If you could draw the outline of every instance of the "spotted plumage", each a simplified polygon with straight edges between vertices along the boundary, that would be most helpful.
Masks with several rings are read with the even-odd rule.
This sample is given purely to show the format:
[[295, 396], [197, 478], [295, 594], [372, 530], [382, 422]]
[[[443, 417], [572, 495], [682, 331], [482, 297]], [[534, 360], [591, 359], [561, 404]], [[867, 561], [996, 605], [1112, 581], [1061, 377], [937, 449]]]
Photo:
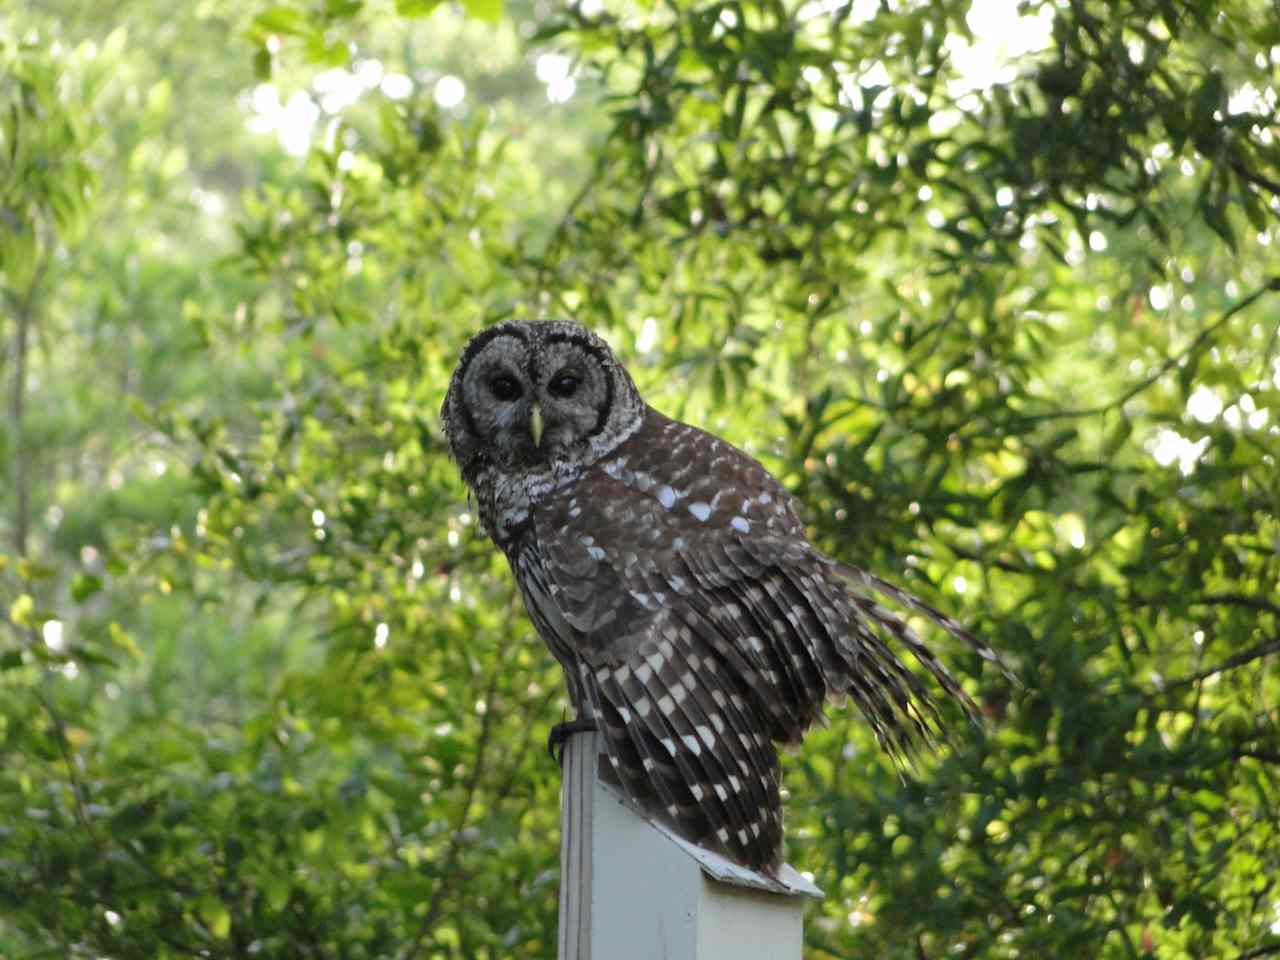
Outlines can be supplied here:
[[452, 453], [476, 498], [483, 528], [507, 556], [535, 627], [562, 666], [573, 705], [603, 736], [602, 772], [636, 803], [689, 839], [753, 868], [774, 872], [781, 862], [783, 832], [777, 743], [797, 743], [832, 697], [848, 696], [892, 755], [905, 756], [942, 734], [942, 723], [926, 685], [890, 650], [886, 637], [906, 647], [948, 694], [973, 715], [971, 699], [901, 617], [880, 604], [882, 598], [928, 617], [997, 664], [996, 656], [955, 622], [890, 583], [827, 557], [809, 543], [792, 497], [756, 460], [717, 437], [666, 417], [644, 403], [630, 377], [601, 339], [574, 323], [507, 322], [481, 332], [467, 344], [441, 410]]

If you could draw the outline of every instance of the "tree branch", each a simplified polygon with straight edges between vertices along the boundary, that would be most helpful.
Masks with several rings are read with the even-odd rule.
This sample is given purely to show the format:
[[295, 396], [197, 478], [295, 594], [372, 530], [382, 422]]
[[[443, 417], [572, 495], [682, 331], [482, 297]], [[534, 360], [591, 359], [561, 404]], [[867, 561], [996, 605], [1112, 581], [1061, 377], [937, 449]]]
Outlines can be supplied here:
[[36, 266], [27, 289], [15, 306], [16, 333], [13, 377], [11, 387], [9, 415], [14, 435], [13, 477], [15, 499], [15, 513], [13, 531], [14, 552], [20, 558], [26, 558], [30, 523], [30, 479], [25, 424], [25, 400], [30, 336], [34, 321], [34, 303], [47, 263], [43, 258]]
[[1249, 750], [1243, 749], [1232, 751], [1231, 756], [1236, 759], [1241, 759], [1245, 758], [1257, 760], [1263, 762], [1280, 765], [1280, 752], [1260, 750]]
[[1280, 183], [1252, 170], [1242, 161], [1237, 158], [1232, 160], [1230, 165], [1239, 177], [1252, 185], [1265, 189], [1280, 197]]
[[1186, 348], [1167, 358], [1155, 372], [1132, 386], [1122, 394], [1111, 401], [1091, 407], [1047, 412], [1043, 414], [1032, 414], [1025, 418], [1028, 423], [1095, 416], [1120, 408], [1161, 379], [1184, 360], [1200, 349], [1208, 339], [1233, 318], [1270, 292], [1280, 292], [1280, 276], [1273, 276], [1264, 281], [1262, 285], [1227, 309], [1220, 318], [1204, 328]]
[[[1178, 602], [1187, 606], [1210, 606], [1215, 605], [1238, 606], [1261, 611], [1280, 617], [1280, 605], [1261, 596], [1243, 593], [1222, 593], [1220, 594], [1206, 594], [1198, 598], [1186, 599], [1176, 598]], [[1173, 598], [1167, 594], [1156, 594], [1145, 596], [1131, 596], [1129, 603], [1135, 607], [1149, 607], [1169, 603]]]
[[1260, 597], [1246, 594], [1225, 593], [1223, 594], [1208, 594], [1193, 602], [1200, 604], [1216, 604], [1241, 606], [1266, 612], [1280, 617], [1280, 605]]
[[1168, 692], [1181, 687], [1196, 683], [1214, 675], [1234, 669], [1274, 653], [1280, 653], [1280, 636], [1249, 648], [1212, 667], [1187, 677], [1172, 681], [1165, 685], [1163, 692]]
[[451, 891], [453, 881], [458, 875], [458, 861], [462, 852], [464, 832], [477, 794], [493, 729], [493, 719], [497, 712], [493, 703], [500, 674], [505, 664], [500, 659], [493, 667], [485, 696], [486, 709], [482, 715], [481, 728], [476, 748], [475, 761], [464, 788], [465, 797], [461, 813], [455, 826], [440, 869], [438, 882], [412, 942], [401, 956], [403, 960], [412, 960], [419, 955]]
[[103, 843], [87, 813], [86, 791], [75, 767], [74, 759], [71, 752], [65, 724], [60, 714], [39, 689], [32, 688], [31, 693], [48, 715], [54, 727], [57, 743], [67, 771], [67, 776], [75, 802], [76, 817], [96, 847], [102, 849]]

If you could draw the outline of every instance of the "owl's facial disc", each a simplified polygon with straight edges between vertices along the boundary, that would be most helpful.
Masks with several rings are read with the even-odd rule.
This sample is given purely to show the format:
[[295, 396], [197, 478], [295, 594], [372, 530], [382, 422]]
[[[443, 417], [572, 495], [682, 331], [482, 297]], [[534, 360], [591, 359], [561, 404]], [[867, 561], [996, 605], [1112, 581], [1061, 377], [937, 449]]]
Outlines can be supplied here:
[[460, 379], [452, 385], [445, 405], [464, 420], [466, 429], [453, 431], [450, 436], [453, 452], [465, 475], [472, 475], [486, 463], [493, 463], [508, 469], [526, 468], [535, 465], [540, 458], [530, 430], [531, 413], [536, 399], [528, 367], [528, 346], [522, 334], [499, 331], [480, 342], [464, 360]]
[[512, 321], [484, 330], [469, 341], [452, 379], [441, 411], [450, 449], [467, 482], [473, 484], [490, 466], [505, 474], [552, 470], [562, 465], [587, 465], [631, 435], [642, 420], [644, 405], [626, 371], [617, 363], [605, 342], [577, 324], [565, 322], [531, 323]]
[[540, 453], [548, 464], [572, 457], [574, 449], [596, 432], [606, 420], [612, 401], [612, 388], [606, 368], [586, 342], [570, 338], [553, 338], [534, 358], [534, 377], [536, 384], [536, 403], [542, 419]]

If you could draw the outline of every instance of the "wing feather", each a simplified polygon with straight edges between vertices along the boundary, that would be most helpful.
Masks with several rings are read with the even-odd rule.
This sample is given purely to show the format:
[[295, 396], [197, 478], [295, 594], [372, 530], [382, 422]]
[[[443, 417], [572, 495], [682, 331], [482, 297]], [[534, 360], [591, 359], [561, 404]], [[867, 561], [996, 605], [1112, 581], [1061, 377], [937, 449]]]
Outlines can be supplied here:
[[[670, 474], [661, 445], [650, 444], [632, 461], [627, 454], [587, 470], [575, 486], [552, 497], [534, 515], [539, 570], [525, 596], [537, 627], [566, 668], [577, 709], [599, 720], [607, 763], [601, 764], [634, 802], [690, 839], [754, 868], [773, 872], [781, 862], [782, 834], [779, 761], [774, 742], [797, 742], [833, 696], [852, 699], [888, 753], [902, 761], [939, 739], [945, 727], [927, 686], [889, 647], [886, 636], [907, 649], [934, 680], [973, 716], [977, 710], [959, 683], [902, 618], [877, 602], [877, 595], [929, 618], [998, 664], [994, 654], [954, 621], [886, 581], [828, 558], [806, 541], [789, 496], [753, 461], [719, 441], [708, 441], [723, 469], [743, 474], [703, 501], [654, 478]], [[754, 499], [725, 490], [760, 490]]]

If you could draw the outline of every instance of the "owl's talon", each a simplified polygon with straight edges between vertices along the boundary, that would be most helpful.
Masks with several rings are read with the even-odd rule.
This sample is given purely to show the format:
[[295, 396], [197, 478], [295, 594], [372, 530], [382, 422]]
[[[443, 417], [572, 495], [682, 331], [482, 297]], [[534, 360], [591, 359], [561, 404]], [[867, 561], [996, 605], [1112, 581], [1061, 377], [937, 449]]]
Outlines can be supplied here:
[[572, 721], [563, 721], [553, 726], [548, 733], [547, 744], [548, 752], [558, 766], [563, 767], [563, 749], [572, 734], [583, 732], [592, 732], [597, 729], [595, 721], [587, 719], [580, 718]]

